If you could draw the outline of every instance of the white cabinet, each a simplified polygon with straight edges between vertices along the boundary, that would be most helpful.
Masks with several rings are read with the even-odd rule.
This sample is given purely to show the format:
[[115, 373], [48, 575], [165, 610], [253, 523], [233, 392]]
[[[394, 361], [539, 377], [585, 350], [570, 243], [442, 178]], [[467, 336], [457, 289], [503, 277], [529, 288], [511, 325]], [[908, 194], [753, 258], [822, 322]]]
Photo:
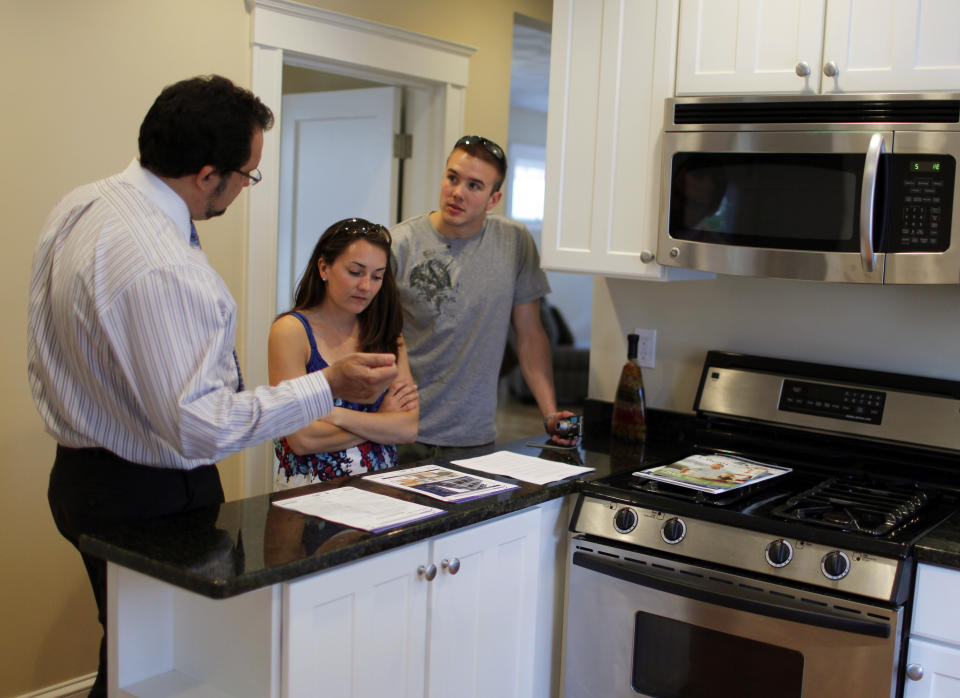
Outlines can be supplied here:
[[444, 698], [448, 696], [543, 698], [557, 694], [559, 682], [560, 632], [556, 619], [562, 617], [563, 565], [566, 554], [567, 503], [560, 499], [291, 581], [220, 600], [204, 597], [112, 563], [108, 564], [108, 651], [110, 695], [125, 698], [301, 698], [305, 696]]
[[360, 698], [442, 696], [498, 696], [523, 698], [532, 695], [540, 514], [537, 508], [386, 553], [336, 570], [289, 583], [284, 589], [283, 668], [283, 698], [314, 696]]
[[542, 260], [545, 269], [637, 278], [664, 278], [664, 270], [654, 262], [658, 229], [661, 144], [665, 98], [672, 96], [676, 42], [677, 0], [554, 0], [547, 138], [545, 207], [542, 234]]
[[885, 92], [915, 91], [955, 91], [960, 83], [960, 43], [954, 39], [960, 26], [960, 4], [952, 0], [681, 0], [680, 8], [676, 92], [681, 95], [781, 92], [788, 93]]
[[960, 571], [927, 564], [918, 565], [913, 617], [907, 655], [904, 698], [960, 698], [960, 607], [956, 602], [956, 593], [960, 585]]
[[395, 696], [399, 698], [417, 698], [424, 695], [427, 585], [416, 573], [416, 568], [428, 559], [430, 543], [424, 542], [387, 552], [349, 565], [283, 585], [284, 615], [281, 644], [283, 651], [281, 686], [284, 698], [316, 695], [333, 696]]
[[533, 675], [537, 600], [536, 594], [539, 583], [538, 553], [540, 534], [540, 510], [532, 510], [438, 538], [432, 542], [432, 562], [438, 566], [437, 578], [430, 584], [430, 599], [428, 696], [484, 697], [488, 696], [524, 698], [533, 695]]

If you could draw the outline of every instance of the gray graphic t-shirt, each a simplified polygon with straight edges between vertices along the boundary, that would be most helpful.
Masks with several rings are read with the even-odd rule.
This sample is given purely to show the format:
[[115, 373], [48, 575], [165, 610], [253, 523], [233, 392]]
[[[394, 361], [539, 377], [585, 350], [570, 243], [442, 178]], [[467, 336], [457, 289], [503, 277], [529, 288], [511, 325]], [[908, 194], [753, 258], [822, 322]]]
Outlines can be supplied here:
[[437, 233], [426, 214], [398, 223], [391, 231], [404, 317], [404, 331], [412, 372], [420, 392], [420, 420], [418, 441], [442, 446], [470, 446], [494, 441], [497, 383], [513, 306], [541, 298], [550, 291], [532, 236], [524, 225], [502, 216], [488, 215], [483, 230], [469, 239], [448, 239]]

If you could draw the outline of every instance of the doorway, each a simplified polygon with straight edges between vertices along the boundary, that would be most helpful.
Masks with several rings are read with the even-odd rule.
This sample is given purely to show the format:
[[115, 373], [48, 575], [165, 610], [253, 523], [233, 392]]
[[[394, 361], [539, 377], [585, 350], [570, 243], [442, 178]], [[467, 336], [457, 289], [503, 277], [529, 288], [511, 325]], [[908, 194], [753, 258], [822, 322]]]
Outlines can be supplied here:
[[402, 197], [399, 189], [403, 163], [394, 149], [395, 134], [402, 133], [402, 88], [286, 65], [283, 74], [279, 214], [277, 256], [277, 314], [293, 306], [293, 294], [322, 232], [335, 221], [352, 217], [364, 218], [388, 227], [399, 221]]
[[[279, 125], [282, 121], [284, 69], [290, 66], [404, 89], [406, 132], [412, 135], [414, 146], [411, 158], [405, 161], [401, 195], [411, 211], [428, 209], [437, 195], [447, 146], [462, 134], [469, 61], [474, 48], [286, 0], [247, 0], [252, 7], [252, 91], [273, 109]], [[267, 336], [277, 308], [280, 189], [278, 176], [249, 190], [246, 270], [246, 294], [238, 339], [250, 385], [267, 384]], [[272, 481], [272, 449], [266, 444], [243, 452], [244, 497], [269, 492]], [[279, 173], [281, 169], [280, 128], [266, 132], [260, 170]]]
[[[544, 200], [547, 113], [549, 76], [551, 28], [549, 24], [515, 13], [511, 67], [509, 134], [507, 153], [509, 165], [505, 188], [506, 215], [527, 224], [540, 250]], [[587, 393], [593, 285], [593, 276], [547, 271], [551, 292], [544, 300], [550, 309], [543, 313], [544, 325], [551, 342], [555, 390], [559, 406], [580, 412]], [[498, 441], [506, 441], [543, 431], [539, 412], [517, 366], [509, 372], [500, 388], [497, 413]]]

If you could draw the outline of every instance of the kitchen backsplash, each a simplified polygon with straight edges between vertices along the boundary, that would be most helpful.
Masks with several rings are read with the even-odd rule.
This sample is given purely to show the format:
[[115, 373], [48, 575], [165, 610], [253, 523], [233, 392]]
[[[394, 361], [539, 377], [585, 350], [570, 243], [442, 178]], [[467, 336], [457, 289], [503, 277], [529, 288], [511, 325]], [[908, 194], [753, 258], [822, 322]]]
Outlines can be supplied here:
[[589, 398], [612, 401], [626, 347], [626, 334], [637, 327], [657, 330], [655, 368], [643, 370], [648, 407], [684, 412], [691, 412], [705, 351], [715, 349], [960, 380], [960, 286], [910, 286], [886, 287], [720, 276], [712, 280], [661, 283], [594, 277]]

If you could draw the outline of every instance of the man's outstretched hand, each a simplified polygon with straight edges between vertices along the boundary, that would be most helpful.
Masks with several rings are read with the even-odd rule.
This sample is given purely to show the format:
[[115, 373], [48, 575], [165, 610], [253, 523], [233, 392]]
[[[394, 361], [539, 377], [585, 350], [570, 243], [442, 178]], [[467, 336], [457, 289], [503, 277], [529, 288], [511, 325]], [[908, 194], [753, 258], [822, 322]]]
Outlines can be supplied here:
[[323, 370], [334, 397], [357, 403], [374, 403], [379, 395], [391, 385], [396, 378], [398, 373], [395, 356], [393, 354], [353, 353], [335, 362]]

